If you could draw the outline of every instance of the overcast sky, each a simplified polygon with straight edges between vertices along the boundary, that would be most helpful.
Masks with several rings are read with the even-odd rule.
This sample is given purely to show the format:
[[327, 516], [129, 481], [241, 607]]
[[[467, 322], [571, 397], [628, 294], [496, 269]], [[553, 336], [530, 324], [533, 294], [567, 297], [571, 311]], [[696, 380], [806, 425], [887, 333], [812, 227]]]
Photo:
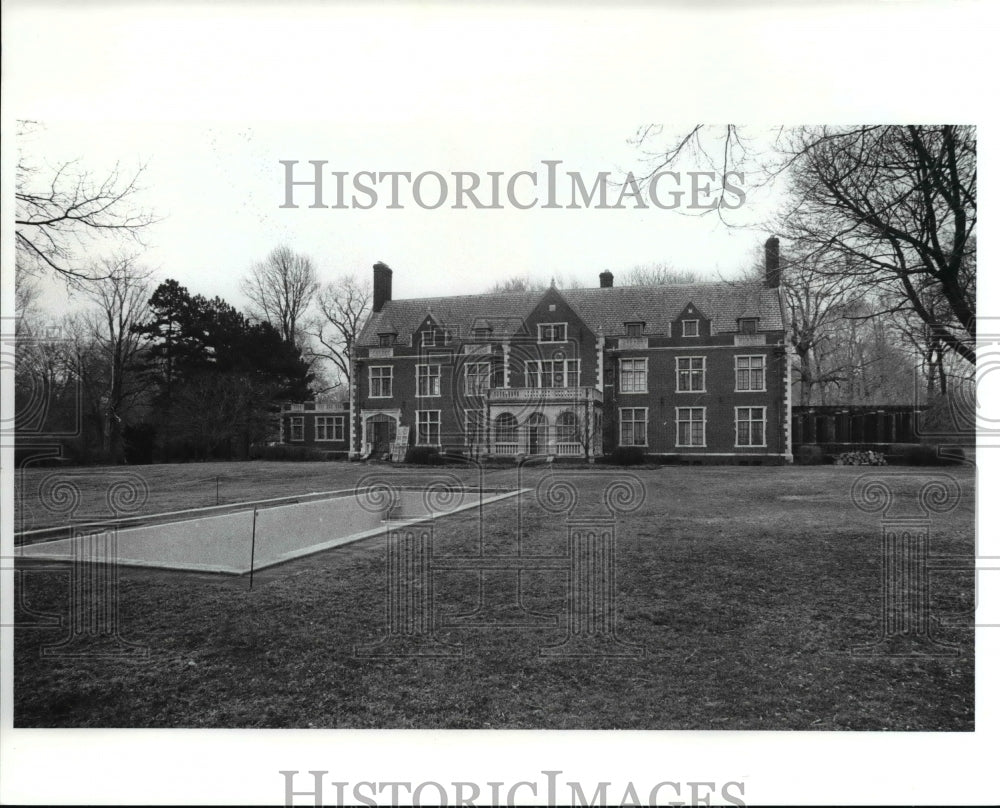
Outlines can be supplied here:
[[[730, 277], [757, 257], [766, 234], [751, 225], [767, 217], [770, 197], [753, 194], [726, 218], [747, 227], [729, 228], [713, 213], [688, 210], [694, 181], [703, 187], [709, 180], [667, 177], [658, 187], [660, 204], [673, 204], [672, 190], [683, 192], [678, 210], [659, 209], [644, 196], [645, 210], [628, 196], [617, 209], [547, 209], [549, 161], [556, 161], [556, 204], [569, 205], [574, 184], [567, 172], [578, 172], [588, 190], [603, 172], [609, 173], [608, 206], [616, 204], [628, 171], [649, 172], [644, 152], [628, 142], [640, 122], [608, 121], [592, 125], [501, 127], [460, 120], [443, 125], [421, 121], [373, 122], [86, 122], [45, 121], [23, 144], [33, 163], [55, 165], [74, 158], [100, 176], [119, 163], [124, 173], [146, 165], [140, 181], [145, 190], [135, 200], [162, 217], [146, 234], [142, 260], [164, 277], [175, 278], [194, 292], [221, 296], [241, 306], [238, 282], [252, 263], [280, 243], [313, 257], [323, 280], [350, 272], [368, 276], [375, 261], [382, 260], [395, 269], [395, 296], [411, 297], [478, 292], [513, 274], [596, 286], [598, 273], [607, 267], [619, 276], [634, 265], [660, 262], [713, 277]], [[280, 160], [293, 160], [296, 181], [315, 177], [310, 160], [325, 160], [323, 202], [337, 204], [335, 171], [348, 172], [343, 198], [346, 204], [374, 205], [371, 209], [312, 209], [314, 190], [296, 186], [293, 208], [284, 208], [286, 170]], [[439, 206], [441, 183], [432, 175], [421, 182], [416, 197], [407, 179], [399, 178], [398, 209], [391, 209], [391, 179], [374, 182], [378, 198], [352, 190], [353, 176], [362, 172], [437, 172], [447, 181], [447, 200]], [[504, 172], [499, 181], [501, 209], [476, 209], [466, 195], [466, 209], [454, 210], [458, 170], [483, 178], [476, 197], [483, 205], [492, 205], [489, 172]], [[518, 170], [538, 173], [537, 190], [527, 176], [515, 181], [514, 201], [534, 208], [520, 211], [507, 196], [507, 183]], [[706, 205], [718, 199], [718, 182], [709, 185], [716, 193], [698, 195], [697, 204]], [[725, 198], [734, 205], [741, 200], [731, 192]], [[667, 143], [666, 132], [652, 142]], [[692, 160], [690, 170], [706, 167]]]
[[[736, 7], [714, 20], [706, 40], [704, 18], [683, 3], [665, 19], [641, 6], [622, 14], [589, 8], [572, 15], [553, 5], [527, 17], [522, 8], [464, 11], [393, 4], [375, 11], [295, 6], [295, 14], [260, 5], [169, 8], [117, 3], [45, 10], [45, 4], [13, 7], [17, 36], [4, 40], [5, 118], [31, 118], [45, 125], [24, 146], [36, 162], [75, 159], [98, 174], [118, 161], [125, 170], [146, 163], [140, 202], [163, 218], [146, 233], [145, 264], [202, 294], [219, 295], [242, 307], [239, 278], [278, 243], [312, 256], [324, 281], [349, 272], [367, 277], [378, 259], [393, 267], [396, 298], [479, 292], [514, 274], [594, 285], [603, 268], [619, 275], [637, 264], [662, 263], [714, 277], [731, 277], [759, 257], [777, 196], [754, 194], [728, 218], [742, 227], [725, 227], [716, 215], [656, 209], [540, 209], [455, 210], [449, 204], [427, 211], [406, 196], [403, 209], [389, 210], [384, 195], [371, 210], [284, 209], [284, 160], [326, 160], [328, 172], [494, 172], [541, 171], [545, 160], [561, 160], [560, 171], [578, 171], [589, 185], [604, 170], [616, 179], [650, 168], [629, 138], [646, 123], [667, 125], [653, 147], [699, 120], [751, 122], [762, 135], [773, 124], [891, 119], [906, 109], [907, 93], [887, 94], [879, 83], [815, 60], [815, 37], [842, 38], [844, 55], [889, 51], [878, 25], [859, 26], [840, 12], [775, 6], [766, 11]], [[976, 97], [973, 84], [958, 84], [939, 100], [938, 120], [962, 120]], [[933, 10], [918, 5], [910, 16], [934, 28]], [[724, 45], [727, 69], [712, 69], [721, 56], [716, 44]]]
[[[393, 266], [396, 297], [478, 292], [513, 274], [594, 285], [601, 269], [623, 272], [638, 264], [660, 262], [713, 277], [730, 277], [758, 258], [767, 232], [752, 226], [767, 219], [773, 201], [753, 196], [730, 218], [749, 229], [728, 228], [714, 215], [690, 215], [654, 208], [613, 210], [421, 209], [411, 201], [401, 209], [341, 210], [283, 209], [283, 160], [326, 160], [328, 171], [506, 172], [541, 170], [543, 160], [562, 160], [560, 170], [580, 172], [589, 185], [602, 170], [617, 178], [649, 167], [628, 139], [646, 123], [665, 123], [671, 133], [704, 119], [769, 125], [792, 122], [772, 106], [774, 88], [791, 89], [787, 61], [802, 57], [799, 79], [820, 87], [841, 81], [804, 65], [812, 45], [791, 31], [842, 27], [854, 50], [879, 41], [872, 33], [854, 30], [835, 15], [733, 11], [719, 19], [712, 36], [740, 67], [740, 81], [709, 73], [717, 54], [705, 38], [700, 17], [690, 9], [675, 11], [667, 28], [650, 8], [616, 16], [592, 8], [574, 16], [549, 6], [527, 20], [522, 9], [435, 13], [399, 4], [371, 12], [296, 7], [296, 13], [281, 14], [262, 6], [182, 9], [112, 4], [49, 13], [17, 7], [18, 36], [5, 43], [6, 115], [38, 120], [46, 126], [25, 147], [35, 156], [53, 163], [73, 158], [97, 172], [119, 160], [125, 169], [146, 162], [141, 202], [164, 217], [147, 234], [146, 264], [199, 292], [243, 305], [237, 282], [251, 264], [281, 242], [313, 257], [324, 280], [349, 272], [367, 276], [378, 259]], [[843, 119], [845, 112], [828, 106], [828, 120]], [[703, 78], [716, 93], [706, 105]]]

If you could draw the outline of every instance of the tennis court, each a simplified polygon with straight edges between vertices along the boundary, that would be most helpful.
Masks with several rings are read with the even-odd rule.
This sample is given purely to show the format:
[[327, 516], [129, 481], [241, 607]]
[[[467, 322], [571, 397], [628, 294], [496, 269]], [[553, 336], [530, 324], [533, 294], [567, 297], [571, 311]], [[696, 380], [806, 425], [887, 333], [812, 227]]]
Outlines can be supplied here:
[[520, 490], [472, 488], [387, 489], [375, 487], [312, 502], [260, 507], [164, 523], [117, 529], [88, 527], [84, 536], [30, 544], [17, 548], [18, 555], [26, 560], [76, 562], [114, 562], [125, 565], [208, 572], [242, 574], [383, 533], [389, 525], [401, 527], [479, 507], [517, 495]]

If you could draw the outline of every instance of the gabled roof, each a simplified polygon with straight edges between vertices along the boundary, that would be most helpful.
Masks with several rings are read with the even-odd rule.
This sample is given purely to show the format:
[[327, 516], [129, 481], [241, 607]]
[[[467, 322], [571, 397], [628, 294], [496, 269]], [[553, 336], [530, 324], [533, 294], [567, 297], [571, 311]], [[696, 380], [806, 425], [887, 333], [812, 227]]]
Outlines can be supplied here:
[[677, 285], [641, 286], [560, 290], [567, 302], [571, 304], [594, 331], [601, 331], [607, 336], [624, 334], [624, 322], [645, 320], [645, 334], [665, 334], [690, 302], [707, 318], [711, 320], [714, 332], [736, 332], [739, 318], [759, 318], [759, 330], [779, 330], [783, 328], [778, 289], [747, 283], [713, 282]]
[[[689, 302], [693, 303], [704, 316], [712, 320], [714, 332], [736, 332], [739, 318], [759, 318], [758, 328], [763, 331], [783, 329], [779, 290], [752, 283], [713, 282], [680, 285], [605, 287], [582, 289], [562, 289], [556, 290], [593, 331], [607, 336], [624, 335], [626, 322], [644, 320], [646, 334], [666, 334]], [[416, 331], [429, 312], [442, 327], [455, 328], [460, 339], [468, 339], [475, 328], [491, 327], [493, 339], [520, 332], [524, 319], [528, 317], [549, 290], [386, 301], [381, 312], [372, 314], [358, 338], [359, 347], [378, 345], [378, 334], [392, 331], [404, 338]]]
[[442, 327], [455, 329], [459, 338], [468, 339], [474, 327], [492, 327], [492, 337], [499, 337], [518, 332], [522, 321], [534, 308], [543, 293], [538, 292], [502, 293], [386, 301], [381, 312], [373, 313], [365, 325], [358, 340], [360, 346], [377, 346], [379, 333], [394, 332], [404, 338], [415, 332], [430, 311]]

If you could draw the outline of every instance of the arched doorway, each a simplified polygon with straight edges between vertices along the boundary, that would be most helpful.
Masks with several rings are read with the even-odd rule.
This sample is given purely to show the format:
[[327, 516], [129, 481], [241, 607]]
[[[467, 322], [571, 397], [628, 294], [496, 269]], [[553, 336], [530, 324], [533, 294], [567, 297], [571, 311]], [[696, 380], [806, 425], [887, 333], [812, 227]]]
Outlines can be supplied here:
[[548, 422], [546, 416], [541, 413], [534, 413], [528, 418], [527, 425], [527, 452], [530, 456], [542, 453], [547, 450], [547, 432]]
[[517, 436], [518, 426], [517, 418], [513, 414], [507, 413], [501, 413], [494, 419], [494, 451], [501, 455], [515, 455], [518, 450]]
[[372, 455], [377, 458], [391, 451], [393, 442], [395, 441], [397, 424], [396, 419], [386, 414], [375, 414], [367, 418], [366, 425], [366, 439], [372, 448]]

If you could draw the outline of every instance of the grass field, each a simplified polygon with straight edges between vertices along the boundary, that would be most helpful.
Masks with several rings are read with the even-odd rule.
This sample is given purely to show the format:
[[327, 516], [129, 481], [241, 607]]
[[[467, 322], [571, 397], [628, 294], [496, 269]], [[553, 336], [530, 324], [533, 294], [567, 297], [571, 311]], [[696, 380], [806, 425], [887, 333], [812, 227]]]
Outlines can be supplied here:
[[[354, 487], [359, 477], [372, 471], [373, 467], [343, 462], [291, 462], [258, 461], [240, 463], [218, 462], [120, 467], [49, 468], [29, 469], [18, 473], [18, 520], [15, 524], [15, 531], [34, 530], [65, 524], [64, 508], [47, 505], [42, 495], [49, 481], [70, 480], [79, 492], [79, 503], [74, 515], [75, 520], [105, 520], [115, 516], [107, 501], [108, 481], [130, 476], [141, 479], [146, 487], [142, 506], [129, 510], [129, 515], [156, 514], [192, 508], [199, 508]], [[472, 478], [472, 473], [457, 467], [449, 471], [465, 478]]]
[[[919, 516], [916, 493], [928, 475], [953, 477], [963, 492], [957, 509], [931, 518], [930, 553], [972, 562], [974, 550], [974, 475], [972, 469], [870, 469], [849, 467], [669, 468], [574, 475], [580, 517], [600, 516], [602, 491], [613, 474], [635, 473], [646, 487], [646, 504], [617, 523], [618, 636], [645, 654], [630, 658], [551, 658], [538, 653], [565, 635], [566, 575], [552, 570], [524, 572], [522, 600], [531, 610], [557, 616], [559, 624], [513, 628], [438, 628], [439, 639], [464, 646], [461, 658], [369, 658], [354, 653], [385, 634], [385, 540], [379, 536], [259, 572], [251, 592], [244, 577], [119, 568], [118, 598], [120, 635], [148, 650], [143, 657], [101, 656], [106, 640], [80, 640], [80, 657], [43, 656], [43, 647], [58, 642], [67, 629], [35, 624], [69, 616], [69, 573], [34, 565], [20, 576], [15, 654], [15, 726], [47, 727], [287, 727], [973, 730], [974, 724], [973, 570], [931, 572], [931, 611], [936, 639], [955, 645], [957, 656], [920, 659], [854, 656], [850, 649], [873, 643], [880, 634], [881, 517], [855, 508], [849, 492], [859, 474], [890, 473], [897, 498], [892, 515]], [[344, 463], [247, 463], [144, 467], [150, 489], [147, 513], [215, 502], [215, 492], [192, 480], [224, 476], [229, 502], [348, 487], [374, 468]], [[480, 589], [476, 572], [452, 570], [434, 575], [434, 607], [441, 624], [475, 607]], [[524, 500], [523, 543], [526, 554], [554, 554], [565, 551], [566, 525], [528, 497]], [[476, 511], [437, 520], [434, 557], [468, 554], [479, 537]], [[487, 551], [509, 549], [515, 538], [517, 505], [512, 499], [489, 507], [485, 528]], [[96, 519], [103, 503], [102, 471], [89, 470], [79, 510]], [[29, 492], [46, 471], [26, 474], [23, 500], [35, 525], [50, 518]], [[496, 603], [513, 602], [512, 581], [491, 577]], [[510, 484], [512, 471], [491, 471], [489, 484]], [[524, 479], [532, 487], [543, 472], [531, 470]]]

